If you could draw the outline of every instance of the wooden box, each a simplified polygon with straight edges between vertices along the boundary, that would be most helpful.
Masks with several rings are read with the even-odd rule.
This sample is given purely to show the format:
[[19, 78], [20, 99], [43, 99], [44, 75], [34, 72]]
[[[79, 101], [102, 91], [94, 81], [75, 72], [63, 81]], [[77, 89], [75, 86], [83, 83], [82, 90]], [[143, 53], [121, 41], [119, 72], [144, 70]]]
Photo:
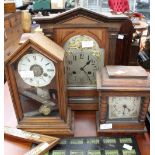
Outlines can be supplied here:
[[4, 2], [4, 12], [7, 13], [12, 13], [16, 12], [16, 7], [15, 2]]
[[23, 32], [22, 27], [21, 11], [17, 11], [14, 13], [6, 13], [4, 16], [4, 36], [5, 34], [4, 39], [4, 57], [5, 61], [8, 59], [11, 54], [13, 54], [13, 52], [17, 50], [18, 47], [19, 49], [19, 44], [20, 38]]
[[99, 92], [99, 112], [97, 112], [97, 127], [98, 133], [109, 132], [131, 132], [142, 132], [146, 131], [145, 124], [145, 120], [148, 109], [149, 103], [149, 74], [140, 66], [107, 66], [102, 69], [102, 72], [98, 72], [97, 75], [97, 89]]

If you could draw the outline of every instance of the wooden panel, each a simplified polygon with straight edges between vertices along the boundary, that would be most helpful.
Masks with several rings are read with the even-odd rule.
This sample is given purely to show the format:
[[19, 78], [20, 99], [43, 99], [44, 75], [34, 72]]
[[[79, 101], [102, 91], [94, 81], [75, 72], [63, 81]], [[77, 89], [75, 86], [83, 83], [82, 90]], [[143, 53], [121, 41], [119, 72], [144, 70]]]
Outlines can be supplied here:
[[68, 90], [68, 97], [98, 97], [98, 91], [96, 90]]
[[132, 40], [132, 36], [134, 31], [134, 28], [132, 23], [131, 20], [127, 20], [123, 23], [122, 24], [120, 28], [120, 30], [118, 34], [122, 35], [125, 37], [122, 39], [117, 39], [116, 46], [116, 52], [115, 61], [115, 65], [128, 65], [129, 61], [130, 52]]
[[149, 97], [145, 97], [144, 100], [144, 102], [141, 108], [139, 118], [140, 123], [141, 122], [145, 122], [146, 117], [148, 110], [148, 109], [150, 102]]
[[147, 73], [145, 69], [140, 66], [106, 66], [107, 72], [110, 78], [124, 78], [122, 77], [127, 78], [133, 77], [132, 78], [134, 77], [135, 78], [141, 78], [146, 77], [144, 78], [148, 77], [149, 73], [148, 72]]
[[[105, 67], [102, 71], [102, 75], [99, 75], [102, 77], [96, 76], [98, 77], [97, 81], [100, 81], [101, 86], [99, 86], [100, 88], [98, 89], [102, 89], [104, 86], [104, 89], [110, 90], [110, 89], [112, 90], [117, 89], [118, 91], [125, 90], [125, 88], [127, 92], [127, 90], [144, 91], [149, 91], [149, 84], [150, 86], [149, 75], [147, 79], [140, 78], [142, 79], [138, 78], [140, 79], [134, 78], [123, 78], [125, 79], [121, 78], [120, 79], [118, 78], [109, 78], [106, 68]], [[102, 79], [99, 79], [100, 78]]]
[[16, 12], [16, 6], [15, 2], [6, 2], [5, 0], [4, 7], [4, 12], [7, 13], [12, 13]]
[[70, 106], [72, 110], [83, 110], [81, 111], [86, 110], [90, 110], [97, 111], [98, 109], [98, 103], [94, 104], [78, 104], [74, 103], [76, 104], [69, 104], [69, 106]]
[[4, 60], [6, 61], [10, 56], [12, 54], [20, 47], [19, 42], [21, 36], [23, 32], [22, 27], [21, 15], [21, 11], [18, 11], [14, 13], [9, 13], [5, 14], [4, 19], [5, 36], [4, 49]]
[[85, 23], [90, 24], [94, 24], [98, 23], [98, 21], [94, 19], [89, 19], [88, 17], [82, 16], [78, 16], [77, 18], [69, 19], [69, 20], [62, 23], [63, 24], [80, 24], [78, 23], [83, 24], [87, 24]]
[[109, 39], [106, 40], [110, 42], [108, 44], [107, 42], [108, 48], [108, 63], [106, 64], [110, 65], [114, 65], [115, 63], [115, 58], [114, 60], [116, 53], [115, 55], [116, 44], [117, 36], [118, 32], [115, 30], [108, 29], [109, 33], [108, 31], [109, 34], [108, 35]]
[[4, 26], [5, 30], [9, 29], [11, 27], [10, 22], [9, 18], [8, 20], [7, 18], [4, 22]]
[[99, 116], [100, 123], [105, 123], [107, 118], [106, 115], [107, 117], [107, 113], [108, 107], [107, 100], [106, 96], [105, 96], [100, 93], [100, 103], [101, 101], [99, 111], [100, 111]]

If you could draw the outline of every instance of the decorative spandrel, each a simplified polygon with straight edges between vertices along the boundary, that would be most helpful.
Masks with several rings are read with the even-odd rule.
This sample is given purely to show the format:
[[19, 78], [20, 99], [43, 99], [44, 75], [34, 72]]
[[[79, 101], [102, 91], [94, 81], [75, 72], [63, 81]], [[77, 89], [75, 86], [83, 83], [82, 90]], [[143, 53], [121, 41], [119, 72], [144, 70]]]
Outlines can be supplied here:
[[56, 82], [56, 70], [55, 63], [51, 60], [34, 49], [30, 48], [29, 47], [26, 54], [20, 58], [17, 62], [13, 64], [15, 75], [20, 100], [23, 113], [25, 117], [50, 116], [56, 116], [59, 114], [58, 105], [57, 93]]
[[129, 119], [134, 120], [132, 119], [138, 120], [139, 113], [142, 100], [142, 98], [140, 97], [123, 97], [125, 96], [121, 97], [115, 96], [113, 97], [109, 97], [108, 101], [109, 107], [109, 117], [108, 115], [109, 120], [116, 119], [122, 120], [127, 119]]
[[77, 35], [73, 37], [72, 37], [66, 41], [65, 45], [64, 43], [64, 48], [66, 52], [65, 54], [66, 54], [65, 66], [67, 74], [67, 82], [68, 86], [73, 86], [77, 87], [78, 86], [82, 87], [86, 86], [87, 87], [96, 85], [96, 71], [100, 69], [103, 64], [103, 59], [104, 61], [103, 54], [104, 50], [100, 48], [97, 42], [92, 38], [88, 36], [84, 35]]

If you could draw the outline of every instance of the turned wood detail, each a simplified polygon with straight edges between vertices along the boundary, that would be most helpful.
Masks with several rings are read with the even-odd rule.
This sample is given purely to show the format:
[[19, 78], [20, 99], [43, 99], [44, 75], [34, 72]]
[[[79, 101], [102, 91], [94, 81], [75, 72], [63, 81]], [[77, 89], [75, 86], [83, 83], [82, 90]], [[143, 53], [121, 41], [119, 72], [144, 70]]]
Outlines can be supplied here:
[[100, 114], [99, 118], [100, 116], [100, 123], [105, 123], [106, 121], [107, 107], [106, 98], [107, 97], [101, 94], [100, 95], [100, 104], [101, 102], [100, 107], [100, 111], [99, 116]]
[[147, 114], [150, 101], [148, 100], [150, 100], [149, 97], [145, 97], [143, 100], [143, 104], [142, 104], [139, 116], [139, 122], [144, 122], [146, 117], [146, 113]]

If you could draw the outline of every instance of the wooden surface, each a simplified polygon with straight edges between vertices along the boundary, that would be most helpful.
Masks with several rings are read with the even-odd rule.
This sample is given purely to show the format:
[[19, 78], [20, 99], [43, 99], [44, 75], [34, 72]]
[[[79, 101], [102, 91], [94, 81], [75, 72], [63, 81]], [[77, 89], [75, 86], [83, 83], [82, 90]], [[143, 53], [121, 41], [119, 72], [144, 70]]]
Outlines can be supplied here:
[[25, 155], [42, 155], [59, 143], [60, 139], [60, 138], [48, 136], [47, 135], [43, 135], [30, 132], [25, 131], [18, 129], [10, 127], [5, 126], [4, 129], [4, 134], [17, 139], [22, 139], [22, 140], [34, 143], [38, 143], [38, 145], [26, 153]]
[[5, 2], [4, 5], [4, 12], [7, 13], [12, 13], [16, 12], [16, 6], [15, 2]]
[[[75, 137], [86, 136], [97, 136], [96, 129], [96, 118], [95, 111], [76, 111], [75, 114]], [[11, 154], [12, 155], [22, 155], [28, 151], [29, 151], [31, 147], [31, 143], [22, 141], [23, 140], [17, 140], [17, 139], [6, 136], [5, 135], [4, 145], [4, 149], [5, 153], [3, 154], [7, 155]], [[14, 111], [13, 112], [13, 107], [9, 91], [7, 83], [6, 83], [4, 87], [4, 110], [4, 116], [5, 120], [4, 121], [4, 125], [14, 127], [18, 124], [17, 123]], [[136, 139], [140, 149], [141, 155], [149, 155], [150, 153], [150, 138], [148, 134], [146, 133], [144, 134], [138, 134], [136, 135]]]
[[8, 13], [4, 14], [4, 32], [5, 36], [4, 43], [4, 60], [6, 61], [9, 57], [11, 55], [21, 46], [18, 44], [21, 36], [23, 32], [22, 28], [21, 11], [17, 11], [14, 13]]
[[115, 65], [128, 65], [129, 63], [129, 59], [131, 46], [133, 33], [134, 32], [134, 28], [132, 23], [131, 20], [127, 20], [121, 25], [119, 33], [121, 35], [123, 35], [123, 39], [117, 39], [116, 44], [116, 50], [115, 61]]
[[102, 89], [109, 91], [107, 90], [115, 91], [113, 90], [122, 91], [149, 91], [150, 89], [150, 83], [149, 74], [148, 72], [148, 77], [146, 78], [134, 78], [136, 77], [130, 78], [113, 78], [109, 77], [108, 73], [106, 69], [106, 67], [103, 67], [102, 71], [101, 73], [97, 72], [97, 89], [102, 90], [104, 90]]
[[140, 66], [106, 66], [106, 67], [109, 77], [114, 77], [121, 78], [125, 77], [123, 78], [127, 77], [126, 78], [132, 77], [137, 78], [142, 77], [140, 78], [145, 77], [149, 76], [148, 75], [148, 71], [147, 73], [146, 70]]

